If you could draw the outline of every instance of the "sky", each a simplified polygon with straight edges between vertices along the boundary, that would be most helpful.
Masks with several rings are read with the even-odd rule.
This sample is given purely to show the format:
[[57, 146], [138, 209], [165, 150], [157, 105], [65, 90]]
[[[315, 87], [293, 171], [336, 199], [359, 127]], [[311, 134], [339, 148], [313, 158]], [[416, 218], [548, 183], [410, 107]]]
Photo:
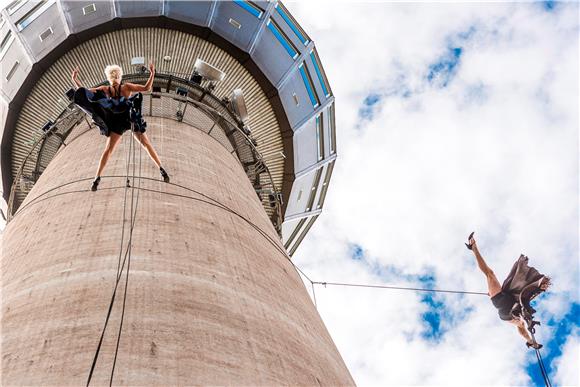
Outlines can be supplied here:
[[[486, 283], [471, 254], [462, 244], [473, 230], [483, 255], [501, 282], [521, 253], [530, 257], [530, 265], [553, 278], [554, 286], [535, 303], [541, 323], [537, 335], [552, 382], [556, 385], [578, 385], [580, 356], [579, 233], [579, 107], [578, 6], [577, 2], [461, 3], [415, 3], [302, 1], [284, 2], [315, 43], [336, 100], [336, 118], [338, 158], [323, 212], [294, 256], [294, 262], [315, 281], [380, 284], [487, 292]], [[527, 350], [514, 327], [500, 321], [487, 295], [433, 294], [392, 290], [316, 286], [317, 308], [358, 386], [411, 385], [537, 385], [543, 384], [533, 351]]]
[[[473, 230], [483, 255], [501, 283], [520, 254], [530, 257], [530, 265], [553, 278], [554, 287], [535, 302], [541, 324], [537, 334], [552, 382], [556, 385], [578, 385], [580, 357], [578, 222], [579, 117], [578, 40], [578, 3], [541, 2], [527, 3], [415, 3], [291, 2], [286, 5], [314, 41], [335, 96], [338, 158], [322, 214], [294, 256], [295, 263], [315, 281], [394, 285], [487, 292], [486, 281], [463, 242]], [[528, 350], [514, 327], [501, 321], [487, 296], [432, 294], [404, 291], [316, 286], [315, 291], [319, 311], [358, 386], [407, 385], [543, 385], [533, 350]]]

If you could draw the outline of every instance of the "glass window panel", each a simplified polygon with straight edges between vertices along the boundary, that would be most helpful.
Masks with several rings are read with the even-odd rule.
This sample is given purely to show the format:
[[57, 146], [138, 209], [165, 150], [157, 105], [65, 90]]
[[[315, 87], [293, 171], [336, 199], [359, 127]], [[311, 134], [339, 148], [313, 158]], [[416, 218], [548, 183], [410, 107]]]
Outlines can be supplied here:
[[286, 36], [275, 22], [271, 19], [267, 22], [267, 26], [277, 39], [282, 45], [290, 56], [295, 60], [298, 56], [298, 51], [291, 42]]

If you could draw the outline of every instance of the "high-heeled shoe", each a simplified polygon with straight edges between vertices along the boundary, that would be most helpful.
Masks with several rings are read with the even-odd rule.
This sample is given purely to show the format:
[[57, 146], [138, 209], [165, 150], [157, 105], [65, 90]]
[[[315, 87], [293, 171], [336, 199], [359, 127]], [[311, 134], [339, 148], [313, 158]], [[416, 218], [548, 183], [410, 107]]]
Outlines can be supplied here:
[[98, 175], [94, 180], [92, 184], [91, 189], [92, 191], [96, 191], [101, 179], [100, 175], [99, 177]]
[[471, 240], [474, 234], [474, 232], [473, 232], [468, 236], [468, 240], [469, 244], [467, 243], [465, 243], [466, 247], [470, 250], [472, 250], [473, 246], [473, 242], [472, 244]]
[[167, 173], [162, 166], [161, 168], [160, 166], [160, 172], [163, 178], [164, 182], [169, 183], [170, 179], [169, 175]]
[[528, 348], [540, 349], [544, 346], [542, 344], [536, 343], [532, 343], [526, 342], [527, 349]]

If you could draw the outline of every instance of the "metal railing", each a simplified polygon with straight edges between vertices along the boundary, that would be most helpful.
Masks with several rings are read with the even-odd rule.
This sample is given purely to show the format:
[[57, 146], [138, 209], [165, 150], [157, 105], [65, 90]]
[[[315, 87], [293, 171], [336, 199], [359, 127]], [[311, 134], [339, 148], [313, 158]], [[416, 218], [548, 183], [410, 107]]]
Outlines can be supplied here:
[[[227, 101], [220, 100], [211, 93], [211, 88], [206, 88], [170, 74], [156, 74], [153, 90], [159, 90], [161, 84], [166, 91], [155, 91], [145, 94], [142, 109], [143, 116], [161, 117], [185, 123], [204, 132], [214, 138], [232, 154], [236, 156], [253, 186], [263, 206], [279, 235], [281, 235], [282, 213], [281, 195], [277, 188], [264, 158], [257, 148], [257, 143], [247, 131], [241, 121], [228, 106]], [[71, 132], [84, 118], [90, 127], [94, 126], [88, 122], [86, 114], [71, 102], [61, 113], [50, 127], [39, 136], [31, 139], [31, 148], [14, 177], [8, 202], [7, 221], [11, 220], [28, 193], [60, 148], [67, 145], [66, 141]], [[130, 74], [123, 77], [129, 80], [138, 81], [144, 78], [144, 74]], [[177, 87], [187, 91], [187, 96], [179, 95], [174, 92]]]

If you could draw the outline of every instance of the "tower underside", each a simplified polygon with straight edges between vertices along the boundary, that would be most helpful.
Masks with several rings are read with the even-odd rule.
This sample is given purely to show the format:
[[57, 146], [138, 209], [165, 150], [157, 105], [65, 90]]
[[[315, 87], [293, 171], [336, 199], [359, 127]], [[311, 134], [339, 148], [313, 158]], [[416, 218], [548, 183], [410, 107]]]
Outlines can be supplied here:
[[[350, 385], [354, 383], [244, 171], [236, 157], [203, 130], [165, 118], [147, 117], [147, 133], [172, 178], [171, 185], [161, 182], [157, 168], [142, 149], [136, 148], [133, 162], [128, 132], [110, 159], [97, 192], [90, 192], [90, 185], [105, 139], [83, 122], [76, 127], [41, 176], [4, 231], [1, 256], [2, 310], [2, 383], [6, 385], [76, 385], [86, 383], [117, 280], [118, 287], [91, 384], [102, 385], [110, 381], [117, 344], [118, 350], [113, 379], [114, 384], [158, 385]], [[131, 186], [126, 188], [127, 159]]]

